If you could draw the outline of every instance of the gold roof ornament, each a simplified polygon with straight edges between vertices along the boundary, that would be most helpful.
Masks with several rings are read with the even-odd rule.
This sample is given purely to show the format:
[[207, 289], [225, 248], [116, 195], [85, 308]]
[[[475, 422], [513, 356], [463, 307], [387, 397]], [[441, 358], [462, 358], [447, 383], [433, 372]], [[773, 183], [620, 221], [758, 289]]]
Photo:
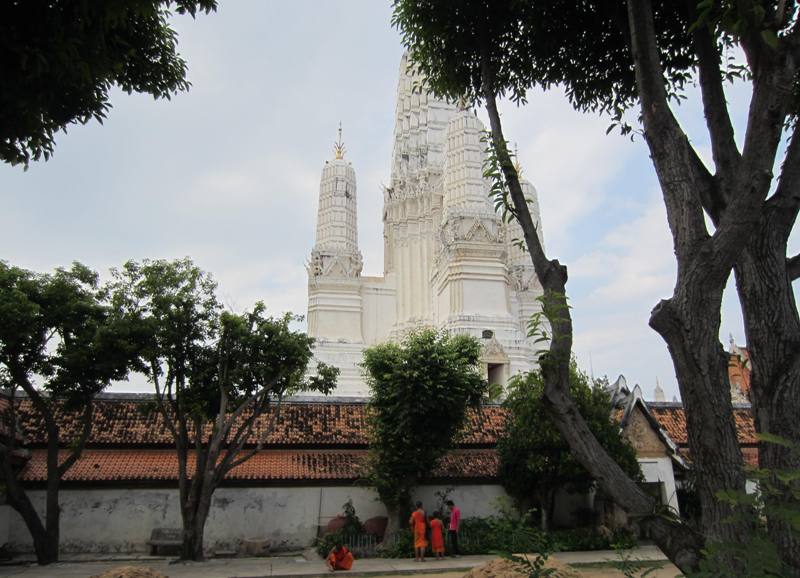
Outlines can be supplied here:
[[334, 144], [334, 152], [336, 161], [344, 159], [345, 147], [342, 141], [342, 125], [340, 121], [338, 131], [338, 140]]
[[521, 180], [522, 178], [522, 168], [520, 162], [519, 163], [518, 148], [517, 143], [515, 143], [514, 158], [515, 156], [514, 167], [517, 174], [517, 178]]

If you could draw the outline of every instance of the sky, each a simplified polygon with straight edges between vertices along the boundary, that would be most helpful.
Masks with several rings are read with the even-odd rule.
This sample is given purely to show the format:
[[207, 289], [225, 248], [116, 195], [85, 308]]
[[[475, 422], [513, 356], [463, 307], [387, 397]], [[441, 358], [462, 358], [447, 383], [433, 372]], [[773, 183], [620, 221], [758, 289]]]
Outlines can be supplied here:
[[[399, 32], [391, 27], [391, 2], [375, 0], [311, 1], [221, 0], [216, 14], [173, 18], [181, 54], [188, 62], [192, 89], [168, 101], [114, 91], [106, 122], [72, 126], [57, 137], [55, 155], [47, 162], [31, 163], [29, 170], [0, 164], [0, 260], [42, 272], [79, 261], [103, 273], [130, 260], [189, 257], [218, 280], [221, 299], [229, 307], [240, 312], [262, 299], [272, 313], [307, 311], [307, 279], [305, 265], [313, 245], [320, 173], [342, 123], [346, 154], [358, 176], [359, 244], [364, 257], [364, 275], [382, 275], [382, 183], [389, 183], [396, 86], [402, 49]], [[580, 366], [597, 377], [625, 375], [629, 385], [639, 383], [649, 399], [658, 380], [669, 400], [679, 392], [665, 342], [646, 324], [653, 305], [672, 294], [676, 268], [663, 203], [644, 141], [606, 133], [610, 119], [573, 111], [560, 91], [531, 93], [526, 107], [501, 102], [505, 134], [517, 145], [524, 174], [538, 189], [547, 252], [569, 267], [568, 289], [575, 326], [575, 352]], [[710, 156], [697, 96], [692, 92], [677, 113], [704, 159]], [[729, 334], [744, 345], [741, 315], [733, 287], [729, 283], [723, 307], [721, 338], [727, 347]], [[735, 86], [727, 94], [740, 127], [747, 108], [747, 87]], [[149, 388], [135, 379], [113, 387], [113, 392]]]

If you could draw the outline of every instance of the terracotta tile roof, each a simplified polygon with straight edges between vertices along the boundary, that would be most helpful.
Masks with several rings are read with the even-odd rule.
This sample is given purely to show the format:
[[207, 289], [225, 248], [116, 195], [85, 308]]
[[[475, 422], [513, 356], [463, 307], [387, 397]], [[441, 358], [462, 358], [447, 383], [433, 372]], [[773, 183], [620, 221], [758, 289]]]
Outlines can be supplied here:
[[[759, 452], [757, 447], [741, 447], [742, 456], [744, 460], [745, 466], [758, 467], [758, 460]], [[678, 453], [691, 464], [691, 451], [687, 448], [681, 448]]]
[[[367, 450], [266, 450], [259, 453], [230, 472], [226, 479], [230, 481], [292, 482], [303, 481], [354, 481], [361, 477], [363, 465], [368, 455]], [[64, 482], [143, 482], [176, 481], [178, 472], [176, 451], [167, 449], [91, 449], [86, 451], [64, 477]], [[496, 452], [492, 450], [456, 450], [447, 455], [433, 472], [431, 477], [453, 479], [496, 478], [498, 464]], [[22, 475], [23, 482], [43, 482], [46, 478], [46, 450], [34, 449]], [[191, 453], [189, 460], [189, 471], [194, 467], [194, 457]]]
[[729, 353], [728, 370], [728, 374], [730, 383], [737, 388], [745, 398], [749, 398], [751, 386], [751, 374], [749, 358], [749, 353], [747, 348], [735, 346], [735, 352]]
[[[266, 447], [313, 447], [366, 446], [368, 442], [367, 419], [367, 407], [366, 403], [288, 402], [283, 405], [274, 429], [267, 437]], [[172, 447], [173, 440], [161, 417], [150, 404], [143, 401], [100, 399], [95, 402], [95, 423], [88, 447], [128, 446], [149, 446]], [[504, 423], [504, 410], [497, 406], [489, 406], [469, 413], [470, 422], [458, 444], [464, 446], [490, 446], [495, 443]], [[22, 400], [20, 410], [23, 433], [32, 446], [40, 446], [45, 443], [42, 419], [27, 400]], [[78, 415], [71, 413], [61, 413], [58, 418], [62, 431], [62, 439], [69, 440], [76, 437], [79, 426]], [[249, 442], [254, 445], [269, 422], [272, 414], [259, 417]]]
[[[688, 439], [685, 414], [683, 408], [679, 406], [649, 403], [648, 407], [652, 414], [674, 442], [681, 446], [688, 445]], [[738, 408], [733, 411], [740, 444], [752, 445], [757, 443], [751, 409]]]

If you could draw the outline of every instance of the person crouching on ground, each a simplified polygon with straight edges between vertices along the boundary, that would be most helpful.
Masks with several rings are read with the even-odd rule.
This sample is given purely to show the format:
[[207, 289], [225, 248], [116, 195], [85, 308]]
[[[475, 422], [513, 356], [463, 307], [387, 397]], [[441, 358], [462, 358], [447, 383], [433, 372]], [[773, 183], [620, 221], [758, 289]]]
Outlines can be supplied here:
[[435, 511], [430, 522], [431, 534], [431, 544], [432, 550], [438, 560], [444, 559], [445, 548], [443, 530], [444, 525], [441, 519], [441, 512]]
[[331, 572], [337, 570], [350, 570], [354, 560], [353, 554], [342, 544], [336, 544], [330, 551], [325, 562]]
[[425, 551], [427, 547], [426, 533], [427, 525], [426, 516], [425, 512], [422, 508], [422, 503], [418, 501], [416, 504], [416, 510], [411, 515], [409, 522], [414, 539], [414, 545], [415, 561], [424, 562]]

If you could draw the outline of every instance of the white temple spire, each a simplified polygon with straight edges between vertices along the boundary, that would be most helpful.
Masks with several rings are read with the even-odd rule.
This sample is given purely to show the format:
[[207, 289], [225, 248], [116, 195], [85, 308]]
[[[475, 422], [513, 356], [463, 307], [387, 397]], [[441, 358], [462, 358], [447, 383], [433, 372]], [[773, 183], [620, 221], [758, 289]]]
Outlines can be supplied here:
[[356, 181], [355, 172], [351, 164], [344, 160], [345, 147], [342, 141], [342, 130], [340, 122], [338, 132], [338, 139], [334, 145], [334, 159], [325, 162], [321, 175], [315, 246], [312, 251], [309, 273], [311, 277], [323, 275], [334, 277], [359, 277], [362, 267], [362, 258], [358, 246]]

